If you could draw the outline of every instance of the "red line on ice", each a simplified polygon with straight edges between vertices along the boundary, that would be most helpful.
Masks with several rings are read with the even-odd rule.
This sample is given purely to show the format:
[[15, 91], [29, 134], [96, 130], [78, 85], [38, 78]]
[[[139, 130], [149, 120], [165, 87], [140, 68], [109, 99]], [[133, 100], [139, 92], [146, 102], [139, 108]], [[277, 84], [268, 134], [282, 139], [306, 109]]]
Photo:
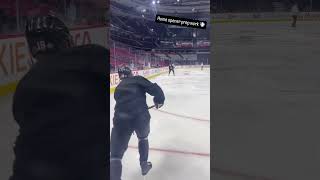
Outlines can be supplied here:
[[182, 115], [169, 112], [158, 109], [157, 110], [157, 111], [167, 114], [183, 118], [192, 119], [190, 120], [205, 122], [210, 122], [210, 120], [197, 118], [189, 116]]
[[[206, 157], [210, 157], [210, 154], [208, 153], [191, 152], [185, 151], [176, 150], [168, 149], [154, 148], [150, 148], [150, 151], [155, 151], [160, 152], [171, 153], [175, 154], [190, 155], [197, 156]], [[138, 147], [133, 146], [129, 146], [129, 148], [136, 149], [138, 149]]]

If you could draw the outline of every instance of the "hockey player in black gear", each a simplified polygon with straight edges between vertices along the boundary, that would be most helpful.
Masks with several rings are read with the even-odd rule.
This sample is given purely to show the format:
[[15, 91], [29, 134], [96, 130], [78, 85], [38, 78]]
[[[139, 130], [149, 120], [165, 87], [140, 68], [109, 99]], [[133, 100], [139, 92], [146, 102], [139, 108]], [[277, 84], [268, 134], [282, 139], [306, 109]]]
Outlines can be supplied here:
[[13, 116], [19, 127], [19, 134], [16, 140], [14, 149], [15, 157], [13, 168], [13, 173], [9, 180], [108, 180], [107, 170], [108, 146], [109, 139], [107, 137], [108, 117], [107, 110], [109, 106], [107, 93], [108, 89], [108, 76], [107, 72], [109, 51], [102, 46], [94, 45], [88, 45], [73, 47], [72, 39], [68, 29], [63, 22], [53, 16], [45, 16], [43, 17], [35, 17], [27, 21], [25, 36], [31, 53], [36, 62], [18, 84], [13, 101]]
[[291, 26], [295, 28], [296, 26], [299, 13], [299, 8], [298, 3], [295, 2], [291, 8], [292, 18], [292, 22]]
[[175, 75], [175, 73], [174, 68], [175, 68], [173, 64], [170, 64], [169, 67], [169, 76], [172, 70], [174, 77]]
[[122, 168], [122, 159], [124, 154], [128, 147], [128, 145], [131, 135], [135, 132], [139, 140], [138, 146], [140, 157], [140, 163], [142, 175], [146, 175], [152, 167], [151, 162], [148, 162], [149, 145], [148, 138], [150, 127], [150, 116], [146, 100], [146, 92], [154, 97], [155, 108], [159, 108], [163, 105], [165, 98], [162, 89], [155, 83], [153, 83], [141, 76], [133, 76], [131, 70], [126, 67], [119, 69], [118, 73], [121, 81], [115, 90], [114, 97], [116, 101], [115, 110], [113, 121], [113, 126], [111, 134], [111, 146], [110, 169], [111, 180], [121, 180]]

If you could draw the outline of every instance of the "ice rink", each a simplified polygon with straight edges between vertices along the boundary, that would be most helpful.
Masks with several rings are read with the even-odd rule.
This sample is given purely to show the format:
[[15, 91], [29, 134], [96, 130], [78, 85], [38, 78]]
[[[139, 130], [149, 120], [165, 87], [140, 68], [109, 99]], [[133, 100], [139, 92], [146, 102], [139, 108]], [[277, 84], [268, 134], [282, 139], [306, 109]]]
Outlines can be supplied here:
[[[164, 74], [150, 81], [156, 82], [164, 91], [166, 98], [165, 104], [160, 111], [153, 109], [150, 110], [151, 118], [151, 132], [149, 138], [151, 150], [149, 159], [153, 164], [153, 168], [146, 177], [149, 180], [167, 180], [171, 179], [178, 180], [210, 180], [210, 73], [209, 69], [200, 70], [200, 68], [195, 68], [191, 69], [176, 69], [176, 76]], [[123, 160], [123, 180], [135, 180], [139, 179], [144, 180], [140, 170], [137, 147], [138, 143], [135, 134], [130, 140], [128, 149]], [[111, 115], [110, 120], [112, 120], [114, 110], [113, 109], [115, 102], [112, 94], [110, 97], [111, 101]], [[147, 100], [149, 105], [153, 105], [152, 97], [149, 95]]]
[[213, 180], [319, 180], [320, 173], [320, 145], [319, 141], [320, 133], [319, 129], [320, 105], [320, 22], [315, 22], [299, 22], [296, 29], [291, 28], [289, 22], [242, 23], [220, 24], [213, 24], [211, 36], [213, 46], [211, 51], [213, 68], [212, 75], [212, 91], [214, 112], [212, 116], [212, 136], [214, 144], [212, 144], [214, 161], [212, 168]]

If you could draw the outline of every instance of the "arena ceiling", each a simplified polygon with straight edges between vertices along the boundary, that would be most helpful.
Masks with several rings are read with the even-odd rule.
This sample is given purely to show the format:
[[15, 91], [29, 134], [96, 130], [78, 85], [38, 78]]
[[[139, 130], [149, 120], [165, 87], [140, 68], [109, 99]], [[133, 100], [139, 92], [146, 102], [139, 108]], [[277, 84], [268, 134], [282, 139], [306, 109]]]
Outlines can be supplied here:
[[197, 14], [210, 14], [210, 1], [208, 0], [115, 0], [111, 0], [111, 6], [113, 2], [115, 2], [134, 9], [139, 12], [139, 11], [143, 12], [145, 10], [152, 10], [157, 12], [155, 13], [171, 15], [178, 14], [184, 14], [191, 15], [199, 13]]

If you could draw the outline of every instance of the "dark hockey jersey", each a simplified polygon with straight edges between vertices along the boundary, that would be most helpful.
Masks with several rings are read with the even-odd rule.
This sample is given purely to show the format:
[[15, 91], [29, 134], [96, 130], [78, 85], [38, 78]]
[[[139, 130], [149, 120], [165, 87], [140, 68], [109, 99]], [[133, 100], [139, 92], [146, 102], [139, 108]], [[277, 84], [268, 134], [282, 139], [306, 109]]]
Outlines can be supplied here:
[[164, 104], [165, 97], [163, 92], [161, 88], [155, 83], [153, 83], [141, 76], [134, 76], [123, 79], [116, 88], [115, 91], [114, 97], [116, 101], [115, 109], [115, 113], [121, 113], [132, 114], [143, 113], [147, 111], [148, 111], [148, 106], [146, 100], [146, 93], [151, 94], [149, 95], [154, 96], [155, 101], [160, 104]]
[[19, 83], [14, 96], [13, 109], [13, 114], [15, 119], [19, 126], [19, 132], [14, 149], [16, 158], [14, 165], [14, 173], [12, 180], [19, 180], [19, 176], [27, 180], [49, 180], [57, 179], [62, 180], [85, 179], [106, 180], [107, 176], [106, 161], [109, 152], [108, 147], [108, 135], [109, 118], [108, 114], [109, 104], [108, 84], [109, 78], [108, 70], [109, 58], [109, 51], [102, 46], [94, 45], [86, 45], [67, 49], [55, 54], [47, 54], [39, 55], [37, 62], [22, 79]]

